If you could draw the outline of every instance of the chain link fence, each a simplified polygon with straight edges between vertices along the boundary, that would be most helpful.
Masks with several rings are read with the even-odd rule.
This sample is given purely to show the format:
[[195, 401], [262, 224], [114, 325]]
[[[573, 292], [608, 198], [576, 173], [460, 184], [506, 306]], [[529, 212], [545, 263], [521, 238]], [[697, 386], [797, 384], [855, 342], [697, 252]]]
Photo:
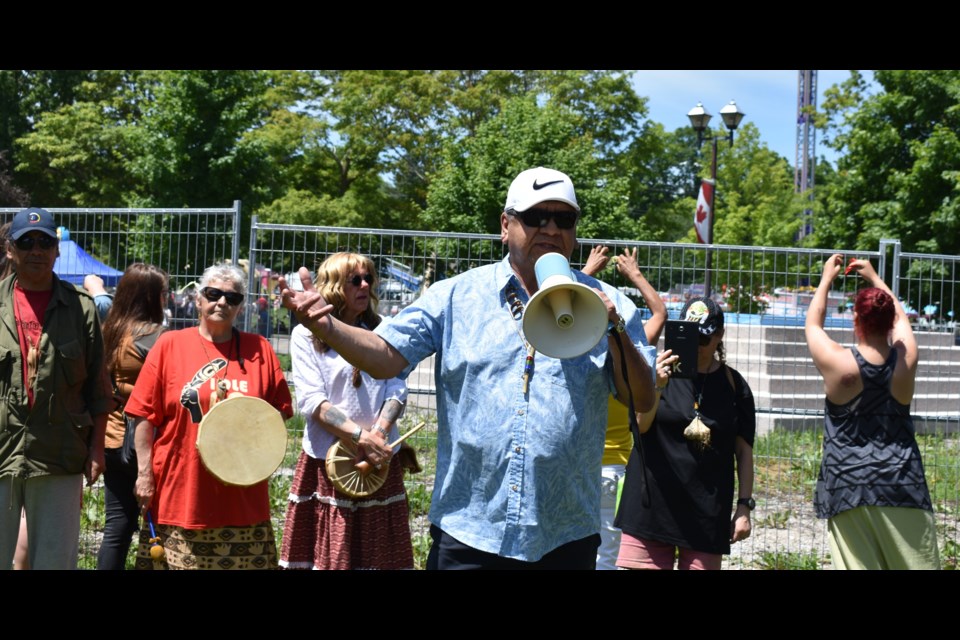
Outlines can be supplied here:
[[[735, 545], [725, 568], [821, 568], [830, 566], [825, 523], [815, 518], [812, 502], [822, 443], [823, 391], [821, 379], [807, 352], [803, 330], [804, 316], [828, 250], [728, 246], [713, 245], [712, 250], [712, 292], [728, 305], [725, 344], [728, 362], [745, 376], [756, 398], [759, 431], [755, 447], [757, 508], [753, 515], [753, 536]], [[431, 283], [504, 258], [505, 249], [498, 236], [263, 224], [253, 218], [247, 262], [239, 259], [239, 203], [228, 209], [51, 209], [72, 240], [90, 255], [120, 272], [134, 260], [155, 264], [171, 274], [171, 289], [182, 290], [198, 279], [205, 267], [227, 258], [247, 267], [250, 296], [242, 320], [243, 328], [267, 336], [289, 371], [288, 341], [294, 318], [279, 306], [277, 278], [305, 266], [312, 270], [331, 253], [348, 250], [371, 256], [380, 274], [380, 313], [388, 318], [416, 299]], [[953, 312], [958, 309], [958, 257], [902, 253], [897, 241], [883, 241], [877, 250], [840, 253], [875, 260], [879, 272], [908, 307], [920, 347], [920, 367], [912, 409], [936, 512], [944, 567], [957, 567], [960, 518], [960, 340]], [[578, 269], [585, 263], [591, 247], [603, 243], [615, 254], [636, 249], [638, 266], [665, 301], [672, 319], [688, 297], [703, 294], [707, 248], [701, 245], [582, 239], [570, 262]], [[435, 464], [436, 414], [433, 358], [421, 363], [408, 379], [410, 397], [401, 432], [423, 419], [429, 426], [411, 439], [425, 471], [407, 478], [415, 554], [421, 564], [429, 547], [427, 518]], [[303, 418], [299, 415], [289, 422], [288, 456], [271, 481], [271, 503], [275, 527], [282, 532], [286, 501], [302, 436]], [[826, 329], [841, 344], [853, 344], [851, 303], [857, 288], [856, 278], [839, 278], [831, 294]], [[84, 492], [81, 567], [93, 568], [103, 522], [102, 483]], [[621, 289], [645, 309], [641, 296], [610, 264], [598, 277]], [[181, 327], [196, 321], [173, 308]], [[0, 224], [17, 210], [0, 209]]]
[[[830, 565], [825, 523], [815, 517], [812, 500], [820, 459], [824, 398], [822, 381], [807, 352], [803, 324], [824, 260], [835, 251], [714, 245], [712, 251], [712, 291], [728, 305], [724, 343], [728, 362], [745, 376], [756, 398], [759, 434], [755, 445], [757, 508], [753, 515], [753, 536], [733, 546], [726, 568], [822, 568]], [[914, 317], [921, 361], [913, 410], [936, 511], [944, 566], [956, 567], [957, 557], [960, 460], [957, 453], [960, 424], [960, 348], [951, 312], [958, 307], [957, 257], [901, 254], [897, 241], [884, 241], [876, 251], [841, 251], [845, 257], [870, 258], [909, 306], [927, 308]], [[276, 304], [276, 275], [292, 275], [300, 265], [312, 269], [335, 251], [355, 251], [373, 258], [380, 276], [380, 313], [388, 318], [413, 301], [433, 282], [503, 258], [506, 250], [498, 236], [260, 224], [254, 219], [250, 246], [251, 292]], [[614, 254], [636, 249], [638, 266], [666, 302], [670, 316], [676, 318], [686, 298], [703, 293], [707, 249], [702, 245], [582, 239], [570, 262], [577, 268], [586, 262], [591, 247], [602, 243]], [[415, 550], [424, 556], [429, 546], [427, 515], [432, 488], [436, 430], [433, 357], [422, 363], [409, 377], [410, 399], [401, 430], [425, 418], [430, 426], [412, 439], [426, 470], [418, 476], [408, 476]], [[852, 303], [857, 287], [856, 277], [841, 277], [831, 293], [826, 329], [840, 344], [853, 344]], [[285, 354], [292, 316], [281, 308], [271, 318], [272, 341], [279, 354]], [[641, 296], [610, 264], [598, 277], [621, 289], [645, 309]], [[299, 451], [299, 433], [290, 440], [291, 454]]]
[[[87, 274], [101, 275], [108, 287], [116, 282], [115, 272], [122, 272], [130, 263], [143, 262], [157, 266], [168, 273], [173, 294], [168, 306], [170, 325], [175, 328], [195, 325], [197, 321], [195, 307], [191, 303], [191, 283], [197, 282], [206, 267], [225, 260], [238, 263], [240, 203], [236, 200], [230, 208], [138, 209], [96, 208], [48, 208], [61, 228], [60, 256], [54, 269], [61, 278], [80, 286]], [[80, 567], [94, 568], [104, 525], [103, 484], [102, 480], [84, 492], [81, 516]], [[19, 208], [0, 208], [0, 225], [10, 221]]]

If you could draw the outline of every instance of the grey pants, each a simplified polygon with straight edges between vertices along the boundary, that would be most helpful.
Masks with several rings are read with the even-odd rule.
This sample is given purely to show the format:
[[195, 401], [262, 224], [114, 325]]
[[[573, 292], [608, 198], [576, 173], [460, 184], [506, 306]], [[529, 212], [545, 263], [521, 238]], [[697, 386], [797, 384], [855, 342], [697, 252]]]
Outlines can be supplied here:
[[82, 474], [69, 475], [52, 475], [27, 478], [6, 477], [0, 478], [0, 570], [11, 570], [20, 527], [21, 509], [25, 510], [28, 534], [28, 555], [31, 569], [76, 569], [79, 546], [80, 514], [83, 480]]

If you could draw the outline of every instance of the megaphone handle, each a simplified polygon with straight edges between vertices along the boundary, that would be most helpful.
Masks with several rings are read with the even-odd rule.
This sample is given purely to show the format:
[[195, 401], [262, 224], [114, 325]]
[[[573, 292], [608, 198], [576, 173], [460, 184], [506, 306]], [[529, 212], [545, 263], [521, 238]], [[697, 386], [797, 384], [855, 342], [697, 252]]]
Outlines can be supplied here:
[[532, 374], [535, 350], [533, 347], [528, 345], [528, 350], [524, 365], [523, 380], [523, 394], [527, 396], [529, 388], [529, 380]]

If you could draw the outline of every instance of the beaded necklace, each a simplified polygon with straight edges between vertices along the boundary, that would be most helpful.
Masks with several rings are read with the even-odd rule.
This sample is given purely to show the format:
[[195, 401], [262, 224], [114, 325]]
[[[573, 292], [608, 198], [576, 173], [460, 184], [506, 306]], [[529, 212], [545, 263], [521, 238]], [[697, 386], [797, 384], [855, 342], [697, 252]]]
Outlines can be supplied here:
[[512, 282], [508, 284], [505, 295], [513, 318], [516, 322], [514, 326], [520, 338], [527, 350], [522, 376], [523, 384], [523, 394], [527, 395], [529, 388], [529, 381], [533, 374], [535, 351], [534, 347], [527, 342], [522, 333], [519, 322], [522, 320], [524, 309], [523, 304], [519, 297], [516, 288]]
[[[239, 345], [240, 341], [239, 331], [233, 326], [232, 331], [230, 349], [228, 353], [226, 366], [221, 370], [221, 374], [217, 376], [216, 391], [218, 400], [224, 400], [229, 390], [229, 383], [225, 380], [231, 358], [235, 347], [238, 355], [238, 360], [241, 370], [245, 372], [242, 356], [239, 354], [240, 349]], [[197, 333], [204, 353], [209, 362], [213, 362], [205, 346], [205, 339]]]

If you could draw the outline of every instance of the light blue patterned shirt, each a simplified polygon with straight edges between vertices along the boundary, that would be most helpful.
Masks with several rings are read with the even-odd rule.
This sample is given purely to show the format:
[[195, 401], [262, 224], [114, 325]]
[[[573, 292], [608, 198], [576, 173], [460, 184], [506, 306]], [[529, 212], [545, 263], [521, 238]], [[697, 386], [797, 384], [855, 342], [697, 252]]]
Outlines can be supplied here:
[[[608, 339], [603, 339], [588, 354], [563, 361], [537, 353], [527, 395], [523, 393], [522, 375], [527, 352], [505, 294], [511, 282], [525, 306], [528, 298], [506, 257], [500, 263], [480, 267], [436, 284], [389, 323], [381, 324], [375, 331], [402, 354], [410, 364], [401, 375], [406, 377], [418, 363], [435, 352], [438, 419], [437, 468], [430, 517], [431, 522], [459, 541], [480, 550], [525, 561], [537, 561], [554, 548], [599, 532], [600, 475], [607, 414], [607, 398], [613, 389], [612, 362], [608, 362]], [[639, 312], [631, 301], [611, 287], [576, 271], [577, 281], [604, 290], [625, 320], [628, 334], [652, 368], [656, 349], [647, 347]]]

